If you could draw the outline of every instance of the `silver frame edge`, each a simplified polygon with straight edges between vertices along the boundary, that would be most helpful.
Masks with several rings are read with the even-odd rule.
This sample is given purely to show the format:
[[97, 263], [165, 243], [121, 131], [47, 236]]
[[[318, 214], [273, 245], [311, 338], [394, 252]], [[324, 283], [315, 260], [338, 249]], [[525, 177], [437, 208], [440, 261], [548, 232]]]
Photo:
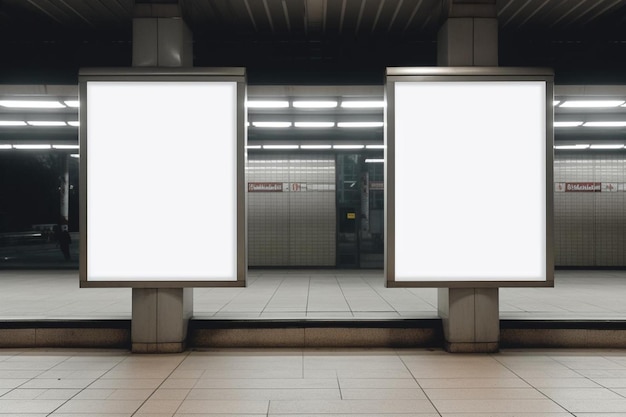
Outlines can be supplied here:
[[[247, 197], [245, 191], [246, 174], [245, 170], [247, 155], [246, 151], [247, 137], [245, 101], [247, 92], [246, 68], [216, 68], [198, 67], [188, 68], [134, 67], [132, 68], [85, 68], [79, 70], [79, 99], [82, 104], [79, 108], [79, 150], [81, 156], [79, 162], [79, 189], [80, 193], [79, 208], [80, 215], [79, 224], [80, 229], [79, 282], [80, 288], [182, 288], [205, 287], [242, 287], [246, 286], [247, 270], [247, 244], [246, 240], [247, 218]], [[89, 281], [87, 275], [88, 268], [87, 249], [87, 220], [88, 216], [87, 205], [87, 143], [86, 138], [87, 128], [86, 124], [87, 114], [86, 86], [89, 81], [140, 81], [189, 81], [206, 80], [235, 82], [237, 86], [237, 169], [237, 239], [236, 280], [195, 281], [159, 281]]]

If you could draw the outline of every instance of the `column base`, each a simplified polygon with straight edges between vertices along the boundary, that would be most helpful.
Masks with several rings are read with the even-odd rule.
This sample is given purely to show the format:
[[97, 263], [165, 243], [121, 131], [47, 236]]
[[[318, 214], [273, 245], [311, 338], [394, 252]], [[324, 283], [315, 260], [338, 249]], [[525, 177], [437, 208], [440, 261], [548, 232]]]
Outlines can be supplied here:
[[175, 342], [171, 343], [132, 343], [132, 347], [131, 349], [133, 353], [180, 353], [184, 351], [186, 347], [185, 343], [180, 342]]
[[497, 353], [499, 350], [499, 342], [479, 342], [475, 343], [461, 342], [450, 342], [444, 341], [444, 350], [450, 353]]

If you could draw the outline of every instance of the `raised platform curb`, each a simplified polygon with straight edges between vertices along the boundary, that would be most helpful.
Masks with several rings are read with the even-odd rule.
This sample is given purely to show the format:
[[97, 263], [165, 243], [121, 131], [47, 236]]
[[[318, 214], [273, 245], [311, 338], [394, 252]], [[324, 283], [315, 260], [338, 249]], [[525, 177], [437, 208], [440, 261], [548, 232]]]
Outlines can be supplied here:
[[[269, 320], [197, 320], [190, 320], [187, 348], [315, 348], [319, 347], [342, 348], [358, 347], [363, 348], [442, 348], [444, 344], [441, 320], [434, 319], [343, 321]], [[0, 348], [31, 348], [38, 347], [61, 348], [112, 348], [131, 349], [131, 320], [42, 320], [38, 321], [0, 321]], [[500, 348], [626, 348], [626, 321], [544, 320], [500, 320]]]

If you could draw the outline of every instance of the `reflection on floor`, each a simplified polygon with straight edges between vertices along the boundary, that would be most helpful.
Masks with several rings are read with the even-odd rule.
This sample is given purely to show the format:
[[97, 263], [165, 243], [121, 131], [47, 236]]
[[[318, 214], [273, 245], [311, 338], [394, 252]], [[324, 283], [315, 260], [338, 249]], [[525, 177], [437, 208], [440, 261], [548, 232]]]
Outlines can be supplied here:
[[[336, 270], [315, 271], [251, 270], [247, 288], [194, 288], [194, 317], [205, 319], [277, 319], [365, 319], [432, 318], [437, 317], [436, 307], [437, 289], [384, 289], [382, 272], [369, 270], [352, 271]], [[131, 290], [119, 288], [103, 289], [79, 289], [77, 271], [2, 271], [0, 275], [0, 319], [86, 319], [131, 318]], [[626, 271], [556, 271], [555, 288], [520, 288], [500, 289], [500, 310], [502, 319], [575, 319], [626, 320]]]
[[0, 416], [165, 417], [218, 416], [354, 416], [475, 417], [480, 416], [503, 417], [521, 416], [528, 417], [616, 417], [626, 415], [626, 353], [622, 351], [533, 350], [505, 351], [497, 354], [457, 355], [435, 350], [352, 349], [348, 350], [310, 349], [207, 350], [165, 355], [136, 355], [125, 351], [14, 349], [0, 351]]

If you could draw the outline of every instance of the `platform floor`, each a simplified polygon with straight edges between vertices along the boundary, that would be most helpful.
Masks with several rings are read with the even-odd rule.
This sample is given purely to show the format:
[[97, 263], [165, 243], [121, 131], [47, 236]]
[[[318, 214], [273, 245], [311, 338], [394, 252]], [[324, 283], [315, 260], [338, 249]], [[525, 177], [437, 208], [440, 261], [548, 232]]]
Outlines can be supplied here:
[[457, 355], [435, 350], [353, 349], [349, 350], [307, 349], [211, 350], [165, 355], [141, 355], [120, 351], [27, 349], [23, 350], [0, 350], [0, 416], [57, 417], [127, 417], [288, 416], [451, 417], [567, 417], [622, 417], [626, 415], [626, 351], [578, 350], [532, 350], [504, 351], [497, 354]]
[[[253, 270], [249, 274], [249, 285], [245, 288], [194, 288], [194, 317], [201, 319], [362, 319], [429, 318], [437, 317], [436, 310], [437, 289], [384, 289], [382, 272], [369, 270], [349, 271], [319, 271]], [[45, 271], [5, 271], [0, 271], [0, 320], [111, 319], [129, 319], [131, 315], [131, 289], [79, 289], [77, 272], [53, 270]], [[556, 271], [555, 288], [520, 288], [500, 290], [500, 310], [502, 319], [529, 319], [626, 320], [626, 271]]]

